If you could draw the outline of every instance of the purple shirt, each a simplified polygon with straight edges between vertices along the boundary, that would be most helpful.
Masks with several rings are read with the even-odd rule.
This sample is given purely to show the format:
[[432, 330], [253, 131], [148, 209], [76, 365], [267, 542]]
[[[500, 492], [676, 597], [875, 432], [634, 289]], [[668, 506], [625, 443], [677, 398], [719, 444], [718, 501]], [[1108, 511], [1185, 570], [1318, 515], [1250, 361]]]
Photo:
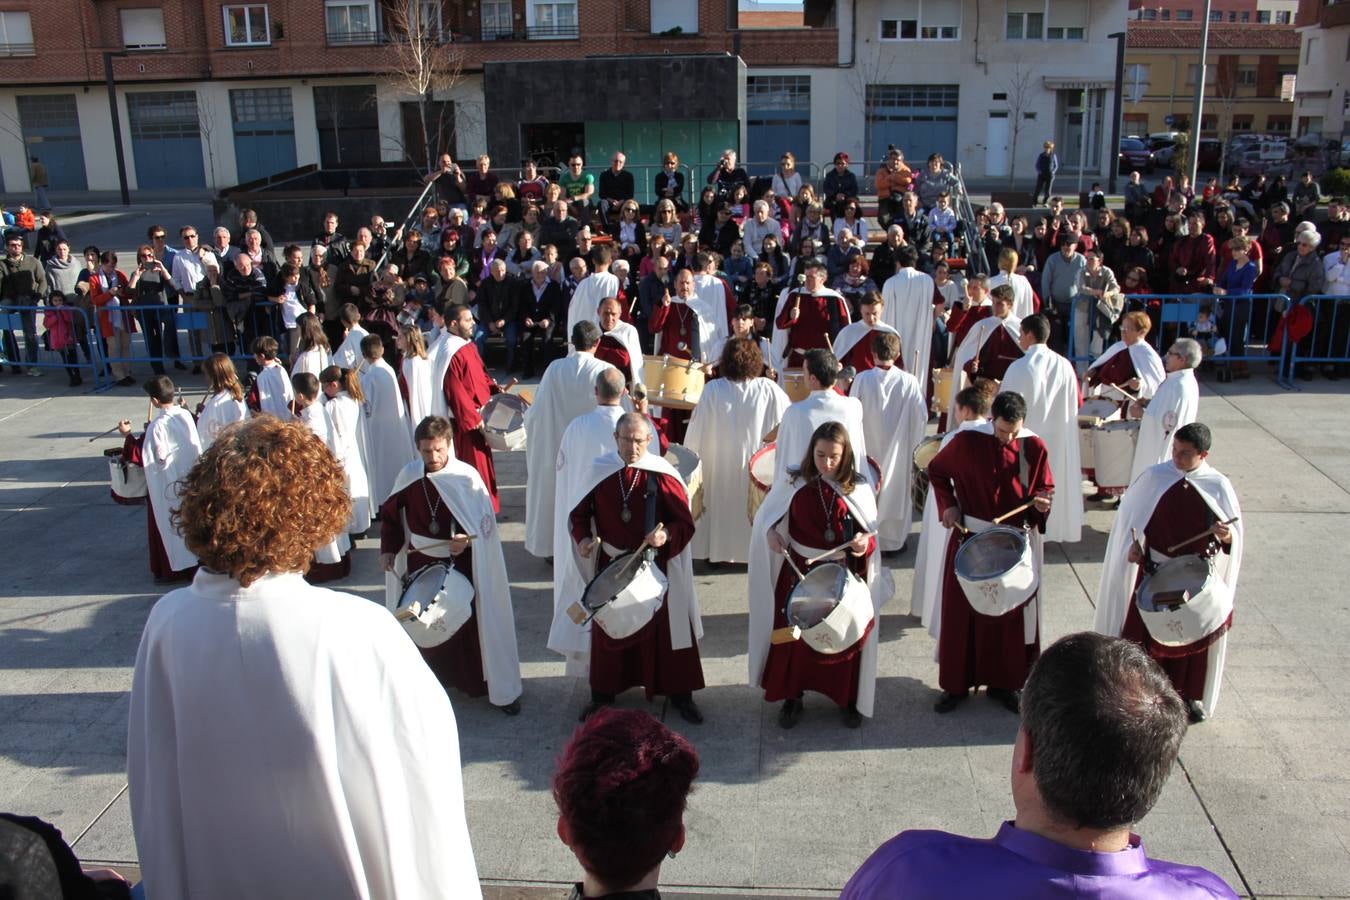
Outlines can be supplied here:
[[1052, 900], [1056, 898], [1097, 898], [1101, 900], [1138, 900], [1162, 898], [1233, 898], [1237, 896], [1221, 878], [1201, 868], [1147, 858], [1138, 835], [1131, 834], [1128, 848], [1115, 853], [1076, 850], [1018, 828], [1006, 821], [993, 839], [980, 839], [927, 830], [905, 831], [883, 845], [856, 872], [844, 889], [840, 900], [905, 900], [981, 898]]

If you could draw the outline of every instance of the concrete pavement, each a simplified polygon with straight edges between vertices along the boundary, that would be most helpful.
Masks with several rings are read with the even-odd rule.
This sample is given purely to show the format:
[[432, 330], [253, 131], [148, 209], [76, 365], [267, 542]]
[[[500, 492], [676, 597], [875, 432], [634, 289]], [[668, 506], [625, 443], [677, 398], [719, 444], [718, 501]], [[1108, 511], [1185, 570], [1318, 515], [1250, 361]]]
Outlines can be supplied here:
[[[1343, 417], [1347, 388], [1319, 381], [1289, 393], [1260, 378], [1226, 386], [1203, 380], [1200, 418], [1216, 429], [1215, 465], [1233, 479], [1242, 502], [1248, 538], [1221, 706], [1215, 719], [1191, 729], [1162, 800], [1139, 828], [1151, 855], [1211, 867], [1245, 896], [1350, 896], [1350, 777], [1343, 763], [1350, 741], [1344, 636], [1350, 632], [1350, 605], [1341, 592], [1350, 575], [1343, 537], [1350, 532], [1350, 426]], [[775, 726], [776, 709], [745, 683], [747, 618], [743, 567], [696, 573], [708, 633], [701, 649], [709, 688], [699, 696], [708, 722], [688, 727], [667, 707], [630, 692], [620, 703], [652, 710], [695, 742], [703, 768], [689, 806], [687, 849], [662, 869], [671, 891], [702, 895], [832, 896], [873, 848], [900, 829], [929, 827], [987, 836], [1012, 813], [1007, 774], [1016, 719], [982, 697], [941, 718], [930, 710], [937, 693], [932, 641], [908, 612], [913, 550], [894, 567], [898, 593], [884, 614], [876, 718], [849, 732], [825, 700], [809, 696], [802, 724], [788, 733]], [[0, 807], [55, 821], [84, 861], [135, 863], [125, 779], [125, 729], [132, 664], [144, 619], [158, 594], [145, 563], [145, 510], [111, 503], [101, 450], [118, 441], [88, 439], [121, 418], [143, 419], [146, 401], [137, 387], [100, 394], [67, 390], [58, 373], [39, 379], [0, 377], [0, 538], [6, 575], [0, 585]], [[524, 453], [498, 456], [506, 544], [525, 681], [522, 716], [507, 719], [482, 702], [456, 696], [469, 818], [479, 870], [495, 897], [556, 897], [579, 870], [556, 836], [547, 780], [587, 693], [544, 646], [551, 609], [551, 571], [523, 551]], [[1088, 628], [1110, 513], [1091, 504], [1083, 542], [1047, 551], [1045, 638]], [[380, 594], [375, 540], [362, 540], [344, 588], [374, 599]]]

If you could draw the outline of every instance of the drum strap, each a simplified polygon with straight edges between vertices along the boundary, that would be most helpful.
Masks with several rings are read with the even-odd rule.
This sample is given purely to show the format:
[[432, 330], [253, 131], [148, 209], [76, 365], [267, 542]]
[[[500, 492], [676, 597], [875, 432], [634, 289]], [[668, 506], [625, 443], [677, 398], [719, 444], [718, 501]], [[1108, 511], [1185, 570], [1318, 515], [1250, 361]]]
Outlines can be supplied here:
[[656, 506], [658, 485], [656, 473], [648, 471], [646, 475], [647, 479], [644, 520], [645, 529], [644, 535], [649, 534], [655, 528], [657, 511]]

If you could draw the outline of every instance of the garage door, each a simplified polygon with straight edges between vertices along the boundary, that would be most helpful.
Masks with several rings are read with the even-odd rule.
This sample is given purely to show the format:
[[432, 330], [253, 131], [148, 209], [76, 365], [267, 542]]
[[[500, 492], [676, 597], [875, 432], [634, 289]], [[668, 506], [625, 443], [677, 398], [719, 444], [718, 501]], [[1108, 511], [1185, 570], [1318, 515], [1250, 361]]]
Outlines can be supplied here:
[[191, 91], [127, 93], [126, 97], [137, 180], [140, 189], [205, 187], [201, 137], [201, 125], [198, 117], [197, 94]]
[[75, 94], [54, 94], [50, 95], [21, 95], [17, 97], [18, 114], [24, 141], [29, 155], [38, 157], [47, 168], [50, 190], [87, 190], [86, 173]]
[[884, 159], [889, 144], [901, 149], [910, 163], [919, 162], [935, 151], [949, 160], [956, 161], [959, 85], [867, 85], [868, 124], [870, 133], [869, 160]]
[[230, 90], [231, 114], [237, 163], [238, 183], [246, 183], [297, 167], [291, 88], [259, 88]]

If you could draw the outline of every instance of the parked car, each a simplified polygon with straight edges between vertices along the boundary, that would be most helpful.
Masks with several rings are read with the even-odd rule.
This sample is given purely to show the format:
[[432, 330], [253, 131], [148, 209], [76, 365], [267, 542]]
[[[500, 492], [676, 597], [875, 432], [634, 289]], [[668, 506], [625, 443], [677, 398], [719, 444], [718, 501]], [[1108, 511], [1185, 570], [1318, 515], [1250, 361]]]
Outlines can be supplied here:
[[1126, 138], [1120, 141], [1118, 157], [1118, 170], [1121, 174], [1137, 170], [1152, 174], [1156, 165], [1155, 157], [1142, 140]]
[[1155, 145], [1151, 147], [1154, 153], [1156, 166], [1166, 168], [1170, 168], [1174, 166], [1175, 154], [1178, 144], [1175, 140], [1169, 140], [1167, 141], [1158, 141]]
[[1212, 138], [1201, 138], [1198, 146], [1197, 168], [1203, 170], [1218, 170], [1223, 158], [1223, 146], [1220, 140]]

